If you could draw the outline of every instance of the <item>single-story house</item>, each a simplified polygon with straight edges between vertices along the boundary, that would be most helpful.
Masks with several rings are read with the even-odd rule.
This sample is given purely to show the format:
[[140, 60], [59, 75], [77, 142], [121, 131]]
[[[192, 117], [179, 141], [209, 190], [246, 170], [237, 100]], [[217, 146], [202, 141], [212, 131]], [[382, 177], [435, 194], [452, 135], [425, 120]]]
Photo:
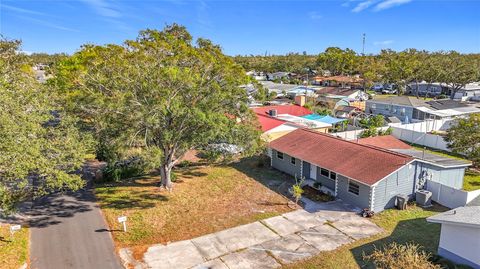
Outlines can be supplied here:
[[440, 240], [438, 250], [439, 255], [460, 264], [464, 264], [472, 267], [476, 269], [480, 269], [480, 206], [469, 206], [458, 208], [427, 218], [427, 222], [437, 223], [441, 224]]
[[364, 112], [359, 108], [354, 106], [337, 106], [334, 111], [335, 117], [339, 118], [352, 119], [356, 116]]
[[316, 101], [332, 109], [339, 106], [343, 106], [348, 105], [352, 102], [361, 102], [367, 100], [368, 96], [362, 91], [354, 89], [337, 87], [327, 87], [316, 90], [318, 96]]
[[[465, 165], [455, 166], [445, 166], [417, 159], [409, 155], [373, 146], [358, 143], [341, 139], [328, 134], [320, 133], [305, 129], [297, 129], [269, 143], [272, 167], [291, 175], [312, 182], [318, 182], [336, 197], [359, 208], [368, 208], [376, 212], [396, 206], [396, 195], [407, 195], [410, 199], [414, 198], [416, 191], [425, 188], [427, 179], [437, 181], [454, 186], [463, 183]], [[439, 171], [434, 173], [428, 172], [425, 169]]]
[[275, 93], [277, 97], [285, 97], [286, 92], [299, 86], [298, 85], [292, 84], [275, 83], [271, 81], [260, 81], [260, 85], [261, 84], [268, 90], [269, 94], [273, 92]]
[[449, 99], [439, 100], [430, 100], [430, 101], [419, 98], [408, 96], [390, 96], [386, 97], [380, 96], [366, 102], [365, 114], [382, 115], [388, 117], [395, 116], [403, 122], [408, 123], [412, 121], [422, 121], [426, 119], [447, 119], [470, 114], [473, 113], [480, 113], [480, 109], [475, 106], [475, 104], [468, 102], [463, 102]]
[[312, 111], [304, 107], [296, 105], [278, 105], [274, 106], [253, 107], [252, 110], [256, 113], [262, 132], [262, 138], [267, 141], [272, 141], [290, 132], [299, 128], [309, 128], [318, 132], [322, 132], [326, 133], [332, 126], [331, 124], [305, 119], [301, 117], [303, 116], [312, 114]]
[[476, 82], [478, 83], [471, 83], [466, 85], [455, 93], [453, 97], [454, 99], [459, 100], [465, 101], [469, 100], [476, 101], [480, 101], [480, 82]]

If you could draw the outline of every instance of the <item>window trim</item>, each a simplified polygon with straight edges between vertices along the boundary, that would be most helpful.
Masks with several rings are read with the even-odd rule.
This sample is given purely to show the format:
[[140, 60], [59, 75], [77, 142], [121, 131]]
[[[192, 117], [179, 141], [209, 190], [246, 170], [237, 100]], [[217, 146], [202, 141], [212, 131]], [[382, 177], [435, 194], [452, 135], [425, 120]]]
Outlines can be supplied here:
[[[320, 175], [325, 177], [329, 178], [330, 174], [330, 170], [329, 170], [325, 168], [320, 168]], [[321, 172], [326, 171], [327, 173], [327, 175], [325, 175]]]
[[283, 160], [284, 159], [284, 155], [283, 152], [277, 151], [277, 155], [276, 153], [277, 159], [279, 159]]
[[296, 165], [296, 158], [291, 156], [291, 158], [290, 162], [292, 165]]
[[[337, 179], [337, 173], [332, 171], [330, 171], [330, 173], [329, 178], [334, 181], [338, 180]], [[332, 172], [335, 176], [335, 178], [332, 178]]]
[[[360, 185], [355, 182], [351, 180], [349, 180], [348, 183], [348, 192], [357, 196], [359, 196], [360, 190]], [[358, 193], [352, 192], [350, 188], [351, 184], [352, 186], [356, 186], [356, 187], [358, 191]]]

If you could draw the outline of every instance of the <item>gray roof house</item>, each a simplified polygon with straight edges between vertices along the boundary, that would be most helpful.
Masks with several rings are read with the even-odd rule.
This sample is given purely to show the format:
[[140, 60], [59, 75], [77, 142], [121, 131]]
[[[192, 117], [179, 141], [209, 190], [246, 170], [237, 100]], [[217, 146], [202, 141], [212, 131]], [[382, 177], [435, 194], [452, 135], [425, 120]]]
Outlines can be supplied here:
[[298, 129], [269, 143], [271, 151], [271, 166], [290, 175], [319, 183], [336, 197], [359, 208], [368, 208], [376, 213], [395, 206], [397, 195], [407, 195], [410, 199], [414, 198], [416, 191], [425, 188], [427, 180], [433, 180], [454, 188], [463, 185], [464, 170], [470, 163], [452, 163], [428, 161], [406, 154], [374, 146], [347, 141], [328, 134], [324, 134], [305, 129]]
[[457, 116], [467, 115], [473, 113], [480, 113], [480, 110], [475, 103], [458, 101], [449, 99], [439, 100], [432, 100], [428, 101], [423, 99], [409, 96], [393, 96], [381, 97], [366, 101], [366, 105], [365, 112], [368, 114], [378, 115], [379, 114], [388, 117], [396, 117], [405, 123], [413, 121], [422, 121], [426, 119], [440, 119], [453, 118]]
[[438, 250], [438, 254], [448, 259], [460, 264], [466, 264], [476, 269], [480, 269], [480, 206], [473, 206], [469, 207], [460, 207], [431, 217], [427, 218], [427, 222], [437, 223], [441, 224], [440, 240]]

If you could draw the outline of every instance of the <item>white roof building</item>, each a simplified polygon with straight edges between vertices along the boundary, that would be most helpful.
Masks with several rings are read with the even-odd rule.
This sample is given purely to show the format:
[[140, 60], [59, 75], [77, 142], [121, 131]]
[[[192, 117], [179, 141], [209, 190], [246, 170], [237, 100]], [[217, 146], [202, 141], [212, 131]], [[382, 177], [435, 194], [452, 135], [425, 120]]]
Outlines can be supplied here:
[[438, 254], [448, 259], [460, 264], [466, 264], [476, 269], [480, 269], [480, 206], [469, 206], [465, 207], [461, 207], [430, 217], [426, 219], [429, 222], [442, 224], [441, 229], [440, 241], [438, 249]]

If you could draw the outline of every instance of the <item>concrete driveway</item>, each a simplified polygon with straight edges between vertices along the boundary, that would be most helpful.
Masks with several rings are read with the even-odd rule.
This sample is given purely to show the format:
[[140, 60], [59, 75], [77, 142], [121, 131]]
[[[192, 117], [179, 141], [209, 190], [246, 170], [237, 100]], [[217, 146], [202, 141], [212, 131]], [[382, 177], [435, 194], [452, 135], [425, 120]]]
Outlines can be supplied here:
[[327, 203], [322, 203], [320, 207], [315, 209], [308, 207], [309, 211], [302, 209], [294, 211], [278, 216], [199, 237], [193, 239], [176, 242], [166, 245], [153, 245], [145, 253], [143, 263], [136, 264], [136, 268], [144, 268], [163, 269], [172, 268], [185, 269], [189, 268], [202, 269], [249, 269], [276, 268], [286, 264], [310, 257], [324, 251], [330, 251], [361, 238], [368, 237], [383, 231], [370, 221], [359, 216], [339, 201]]
[[90, 269], [94, 268], [109, 269], [118, 269], [123, 267], [115, 254], [114, 244], [100, 210], [95, 202], [95, 198], [91, 190], [84, 190], [73, 193], [63, 195], [57, 194], [51, 195], [37, 202], [28, 214], [31, 231], [30, 258], [30, 269]]

